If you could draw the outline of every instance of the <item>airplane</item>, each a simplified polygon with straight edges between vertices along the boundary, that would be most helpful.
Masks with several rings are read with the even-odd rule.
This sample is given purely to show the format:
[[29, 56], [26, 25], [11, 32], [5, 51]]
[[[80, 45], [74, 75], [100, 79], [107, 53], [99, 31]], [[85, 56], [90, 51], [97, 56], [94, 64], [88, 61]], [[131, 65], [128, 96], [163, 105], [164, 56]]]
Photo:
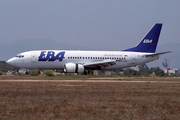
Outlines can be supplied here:
[[[158, 53], [155, 53], [159, 38], [162, 26], [162, 23], [156, 23], [153, 27], [141, 41], [134, 47], [120, 51], [92, 51], [70, 50], [40, 50], [23, 52], [18, 54], [14, 57], [8, 60], [7, 63], [13, 66], [21, 68], [30, 69], [35, 69], [33, 68], [42, 69], [49, 69], [58, 70], [65, 73], [87, 73], [84, 71], [91, 70], [110, 70], [123, 68], [136, 66], [138, 65], [147, 63], [158, 59], [160, 55], [166, 54], [172, 52], [170, 51]], [[25, 74], [29, 75], [29, 71], [28, 72], [27, 70]]]

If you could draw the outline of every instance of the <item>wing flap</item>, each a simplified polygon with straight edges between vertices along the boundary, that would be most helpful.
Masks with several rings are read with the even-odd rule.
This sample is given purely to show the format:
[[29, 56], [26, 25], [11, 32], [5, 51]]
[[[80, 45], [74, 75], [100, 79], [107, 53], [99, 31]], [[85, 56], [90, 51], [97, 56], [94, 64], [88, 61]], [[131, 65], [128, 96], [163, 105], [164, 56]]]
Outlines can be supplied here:
[[85, 67], [93, 68], [102, 67], [106, 67], [116, 65], [116, 63], [117, 61], [121, 61], [122, 60], [105, 60], [103, 61], [98, 62], [86, 63], [82, 65]]

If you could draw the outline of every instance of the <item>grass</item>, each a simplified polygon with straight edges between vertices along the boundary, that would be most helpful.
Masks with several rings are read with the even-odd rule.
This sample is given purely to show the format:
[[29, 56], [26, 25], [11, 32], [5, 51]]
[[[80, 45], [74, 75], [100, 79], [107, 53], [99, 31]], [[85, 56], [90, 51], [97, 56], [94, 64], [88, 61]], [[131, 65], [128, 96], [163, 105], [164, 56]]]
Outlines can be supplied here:
[[[134, 83], [130, 82], [122, 82], [117, 79], [118, 82], [113, 83], [113, 82], [108, 83], [104, 82], [38, 82], [4, 82], [0, 81], [0, 113], [1, 119], [75, 119], [79, 120], [84, 119], [90, 120], [95, 119], [136, 119], [134, 120], [144, 119], [148, 120], [155, 119], [171, 119], [178, 120], [180, 117], [180, 98], [179, 94], [180, 88], [179, 83], [173, 83], [174, 82], [180, 80], [169, 78], [165, 81], [172, 81], [172, 83], [161, 83], [157, 83], [149, 82], [151, 78], [134, 78], [121, 78], [121, 80], [131, 79], [132, 80], [139, 81], [143, 80], [148, 82], [141, 83], [135, 82]], [[164, 78], [152, 78], [154, 80], [162, 81]], [[18, 79], [28, 79], [24, 75]], [[39, 77], [30, 77], [30, 79], [40, 79]], [[53, 78], [51, 77], [42, 77], [41, 79], [46, 78]], [[69, 75], [67, 78], [73, 79]], [[76, 79], [82, 79], [81, 77]], [[13, 79], [17, 79], [16, 77]]]
[[54, 71], [52, 70], [45, 70], [44, 74], [47, 76], [55, 76], [54, 73]]
[[39, 69], [34, 69], [30, 71], [30, 76], [38, 76], [39, 75], [38, 70]]

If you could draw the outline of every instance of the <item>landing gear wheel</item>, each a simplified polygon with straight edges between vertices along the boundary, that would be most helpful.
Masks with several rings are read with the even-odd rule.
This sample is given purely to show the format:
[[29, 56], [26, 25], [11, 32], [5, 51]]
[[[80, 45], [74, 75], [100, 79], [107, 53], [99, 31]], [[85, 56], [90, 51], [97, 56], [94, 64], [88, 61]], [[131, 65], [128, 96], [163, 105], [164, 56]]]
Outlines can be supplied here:
[[24, 73], [27, 75], [29, 75], [29, 72], [27, 71]]
[[84, 69], [84, 75], [87, 75], [87, 73]]

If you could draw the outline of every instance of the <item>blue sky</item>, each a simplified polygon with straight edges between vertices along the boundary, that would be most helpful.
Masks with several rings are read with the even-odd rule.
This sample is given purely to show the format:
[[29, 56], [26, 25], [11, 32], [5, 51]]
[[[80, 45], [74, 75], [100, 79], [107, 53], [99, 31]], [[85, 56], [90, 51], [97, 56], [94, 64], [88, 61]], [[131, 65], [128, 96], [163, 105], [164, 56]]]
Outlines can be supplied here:
[[[153, 0], [149, 1], [141, 0], [74, 0], [0, 0], [0, 44], [0, 53], [1, 55], [0, 60], [6, 60], [20, 52], [23, 52], [28, 50], [43, 49], [60, 49], [101, 50], [122, 50], [136, 45], [152, 27], [156, 23], [163, 23], [163, 25], [158, 46], [166, 46], [168, 48], [161, 48], [166, 51], [173, 50], [172, 46], [167, 46], [167, 44], [180, 44], [179, 36], [180, 30], [180, 0]], [[176, 51], [173, 56], [178, 56], [178, 52]], [[157, 47], [157, 51], [162, 50]], [[8, 54], [4, 54], [5, 50]]]

